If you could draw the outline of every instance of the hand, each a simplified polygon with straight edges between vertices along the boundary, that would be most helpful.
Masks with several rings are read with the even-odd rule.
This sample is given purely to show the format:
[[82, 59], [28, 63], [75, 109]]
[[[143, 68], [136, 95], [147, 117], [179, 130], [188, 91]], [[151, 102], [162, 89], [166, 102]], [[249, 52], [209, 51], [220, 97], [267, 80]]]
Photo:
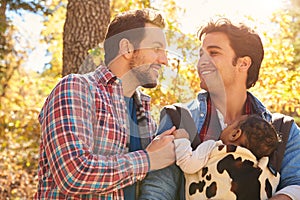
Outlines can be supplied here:
[[175, 146], [173, 142], [174, 138], [172, 134], [176, 127], [172, 127], [172, 128], [155, 137], [151, 143], [147, 146], [145, 150], [147, 151], [149, 157], [150, 163], [150, 170], [154, 170], [161, 169], [170, 165], [174, 163], [175, 161]]
[[146, 147], [146, 151], [149, 152], [153, 152], [157, 151], [167, 145], [168, 143], [173, 142], [174, 138], [175, 137], [171, 134], [177, 129], [173, 126], [172, 128], [155, 137], [150, 144]]
[[174, 131], [173, 134], [175, 138], [175, 139], [184, 138], [189, 139], [189, 135], [185, 129], [178, 129]]

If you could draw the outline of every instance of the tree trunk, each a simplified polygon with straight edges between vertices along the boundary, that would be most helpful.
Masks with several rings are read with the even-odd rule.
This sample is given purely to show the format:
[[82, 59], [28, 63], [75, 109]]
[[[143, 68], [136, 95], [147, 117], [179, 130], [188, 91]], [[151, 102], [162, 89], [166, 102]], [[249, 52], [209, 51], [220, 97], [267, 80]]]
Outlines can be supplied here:
[[0, 100], [1, 98], [1, 97], [5, 96], [5, 91], [7, 86], [7, 69], [8, 67], [5, 61], [5, 57], [8, 53], [8, 49], [6, 43], [6, 39], [5, 34], [7, 27], [6, 12], [7, 2], [6, 0], [2, 0], [0, 4], [0, 84]]
[[1, 60], [4, 59], [4, 55], [7, 54], [6, 47], [6, 43], [5, 32], [7, 28], [6, 12], [7, 2], [6, 0], [2, 0], [0, 4], [0, 58]]
[[63, 68], [62, 75], [64, 76], [71, 73], [85, 73], [94, 70], [96, 67], [88, 56], [88, 50], [92, 49], [98, 46], [98, 44], [102, 42], [105, 36], [106, 30], [110, 20], [110, 13], [109, 0], [68, 0], [66, 19], [64, 26], [63, 41]]

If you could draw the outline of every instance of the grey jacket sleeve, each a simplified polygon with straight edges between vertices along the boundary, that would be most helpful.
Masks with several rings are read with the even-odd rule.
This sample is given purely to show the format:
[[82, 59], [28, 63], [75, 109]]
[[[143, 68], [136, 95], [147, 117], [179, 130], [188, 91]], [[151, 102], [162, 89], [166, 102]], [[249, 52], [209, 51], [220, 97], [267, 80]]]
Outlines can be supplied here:
[[146, 177], [141, 183], [140, 191], [140, 195], [139, 199], [142, 200], [169, 200], [184, 199], [184, 187], [183, 174], [182, 172], [177, 165], [174, 164], [166, 168], [154, 171], [149, 172]]
[[[177, 165], [174, 164], [170, 166], [160, 170], [150, 171], [145, 178], [141, 183], [139, 200], [169, 200], [184, 199], [184, 180], [183, 173]], [[157, 133], [160, 134], [166, 130], [170, 129], [173, 125], [171, 119], [168, 115], [164, 115], [160, 120], [160, 125]]]

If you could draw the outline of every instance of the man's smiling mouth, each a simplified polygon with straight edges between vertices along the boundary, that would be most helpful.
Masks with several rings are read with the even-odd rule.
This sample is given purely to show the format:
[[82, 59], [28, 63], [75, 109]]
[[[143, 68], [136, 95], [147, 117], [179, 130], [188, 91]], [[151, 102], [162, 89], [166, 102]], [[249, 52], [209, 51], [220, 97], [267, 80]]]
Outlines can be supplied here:
[[207, 75], [212, 73], [216, 71], [216, 69], [200, 69], [200, 74], [203, 75]]

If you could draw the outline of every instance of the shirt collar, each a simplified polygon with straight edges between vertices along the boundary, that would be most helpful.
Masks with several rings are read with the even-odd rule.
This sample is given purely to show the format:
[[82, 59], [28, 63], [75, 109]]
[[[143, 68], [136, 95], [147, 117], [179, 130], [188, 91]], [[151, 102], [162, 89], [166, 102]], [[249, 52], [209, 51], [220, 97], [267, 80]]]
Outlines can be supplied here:
[[254, 109], [254, 113], [261, 115], [262, 117], [268, 121], [272, 120], [271, 119], [271, 115], [270, 111], [266, 109], [266, 108], [262, 103], [262, 102], [257, 99], [254, 95], [249, 92], [247, 92], [247, 98], [250, 98], [250, 101], [252, 105], [252, 109]]
[[105, 85], [110, 84], [108, 83], [112, 83], [116, 81], [119, 82], [116, 80], [120, 80], [108, 69], [108, 67], [101, 65], [95, 70], [96, 77], [98, 77], [99, 84], [100, 83], [101, 83]]

